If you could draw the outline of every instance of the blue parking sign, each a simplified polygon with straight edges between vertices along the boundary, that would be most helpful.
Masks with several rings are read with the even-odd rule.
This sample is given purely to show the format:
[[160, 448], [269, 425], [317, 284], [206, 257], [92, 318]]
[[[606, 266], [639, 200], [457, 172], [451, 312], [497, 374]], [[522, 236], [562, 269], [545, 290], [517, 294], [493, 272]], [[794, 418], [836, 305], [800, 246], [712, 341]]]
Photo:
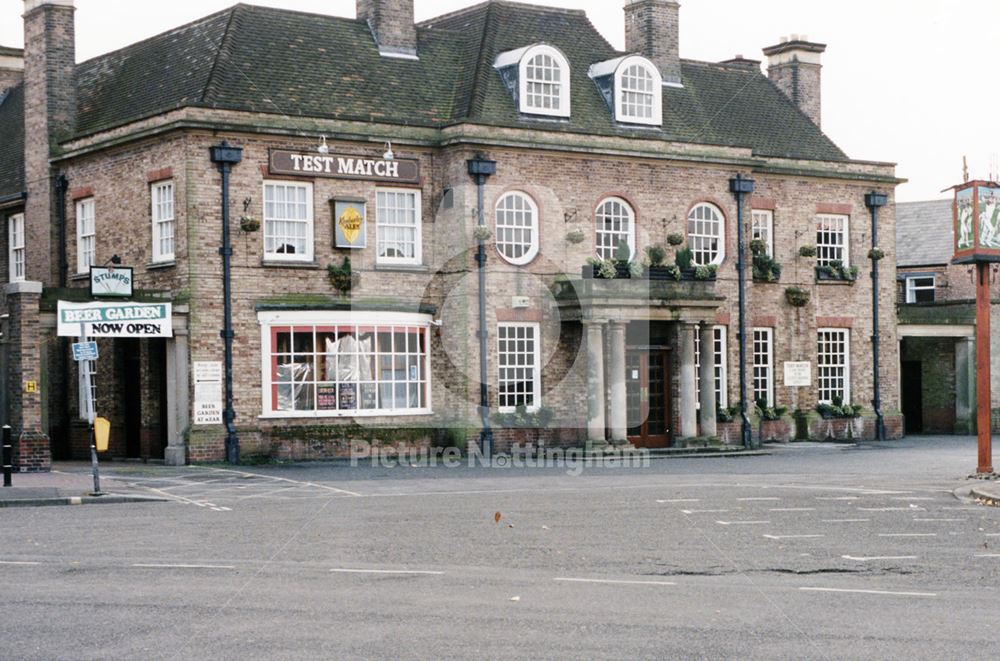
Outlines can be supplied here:
[[92, 342], [73, 343], [72, 346], [74, 360], [78, 362], [98, 359], [98, 348], [96, 342], [90, 341]]

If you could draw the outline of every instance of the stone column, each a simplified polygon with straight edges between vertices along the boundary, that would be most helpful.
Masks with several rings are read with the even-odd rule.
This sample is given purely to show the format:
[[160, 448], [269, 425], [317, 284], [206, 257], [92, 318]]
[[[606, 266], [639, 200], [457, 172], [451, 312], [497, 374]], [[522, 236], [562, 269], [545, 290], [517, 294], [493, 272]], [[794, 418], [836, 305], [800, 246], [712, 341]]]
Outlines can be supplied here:
[[697, 329], [696, 324], [682, 323], [679, 330], [680, 378], [680, 437], [685, 438], [691, 438], [697, 436], [697, 400], [695, 358], [695, 333]]
[[588, 374], [587, 385], [588, 407], [588, 445], [600, 447], [606, 445], [605, 434], [605, 395], [603, 341], [603, 323], [594, 321], [585, 321], [587, 340], [587, 360]]
[[609, 365], [610, 399], [609, 412], [611, 436], [612, 442], [617, 445], [623, 445], [628, 443], [627, 430], [627, 395], [625, 375], [626, 365], [626, 324], [622, 322], [611, 322], [609, 326], [609, 344], [610, 356]]
[[699, 375], [700, 389], [700, 410], [699, 419], [701, 436], [712, 437], [717, 436], [717, 406], [715, 386], [715, 350], [714, 329], [710, 324], [702, 322], [699, 329], [701, 350]]
[[976, 433], [975, 417], [976, 403], [975, 342], [973, 338], [959, 338], [955, 340], [956, 412], [955, 433], [964, 434], [972, 434]]
[[175, 317], [174, 324], [174, 338], [167, 341], [167, 402], [168, 446], [165, 451], [165, 465], [180, 466], [186, 465], [186, 453], [185, 436], [190, 422], [188, 329], [180, 327]]

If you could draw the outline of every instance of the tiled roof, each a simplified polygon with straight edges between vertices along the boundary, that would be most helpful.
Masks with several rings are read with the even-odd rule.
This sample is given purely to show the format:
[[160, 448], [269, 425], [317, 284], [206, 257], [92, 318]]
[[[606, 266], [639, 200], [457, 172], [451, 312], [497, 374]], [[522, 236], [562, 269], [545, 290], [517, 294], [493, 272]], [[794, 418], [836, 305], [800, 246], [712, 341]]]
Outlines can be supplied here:
[[[465, 122], [505, 127], [541, 128], [550, 131], [744, 147], [759, 155], [843, 162], [847, 157], [759, 71], [742, 66], [682, 61], [683, 89], [665, 87], [663, 130], [619, 125], [614, 120], [595, 83], [586, 75], [591, 64], [620, 56], [595, 29], [582, 11], [548, 8], [495, 0], [419, 24], [417, 30], [419, 61], [381, 57], [364, 21], [240, 4], [187, 25], [80, 64], [77, 69], [78, 134], [91, 134], [188, 105], [302, 117], [328, 118], [433, 127]], [[547, 121], [522, 117], [493, 65], [496, 54], [540, 42], [550, 43], [565, 53], [571, 65], [572, 117], [566, 121]]]
[[4, 92], [0, 92], [0, 197], [21, 193], [25, 190], [23, 165], [24, 143], [23, 98], [23, 86], [19, 85]]
[[953, 232], [953, 200], [939, 200], [896, 204], [896, 236], [897, 266], [902, 267], [944, 265], [949, 263], [954, 253]]

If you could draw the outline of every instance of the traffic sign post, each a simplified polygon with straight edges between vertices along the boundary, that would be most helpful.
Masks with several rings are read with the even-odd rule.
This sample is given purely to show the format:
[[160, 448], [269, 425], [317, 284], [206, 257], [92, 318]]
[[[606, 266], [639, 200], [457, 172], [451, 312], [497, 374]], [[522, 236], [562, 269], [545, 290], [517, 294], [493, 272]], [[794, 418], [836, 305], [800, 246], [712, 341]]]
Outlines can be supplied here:
[[[93, 399], [92, 380], [93, 376], [90, 369], [80, 369], [80, 387], [85, 396], [80, 398], [85, 402], [85, 414], [88, 422], [94, 490], [91, 495], [98, 496], [104, 495], [101, 490], [94, 423], [96, 418], [95, 405]], [[80, 329], [79, 342], [73, 345], [74, 358], [79, 362], [87, 360], [97, 360], [97, 349], [96, 342], [88, 342], [86, 323], [80, 323]]]

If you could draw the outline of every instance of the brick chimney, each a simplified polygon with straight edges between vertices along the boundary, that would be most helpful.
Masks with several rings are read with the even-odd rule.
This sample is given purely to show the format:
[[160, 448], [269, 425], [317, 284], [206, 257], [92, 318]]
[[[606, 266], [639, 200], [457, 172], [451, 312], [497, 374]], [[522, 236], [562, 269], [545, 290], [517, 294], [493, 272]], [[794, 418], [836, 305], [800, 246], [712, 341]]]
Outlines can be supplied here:
[[768, 78], [819, 127], [821, 123], [821, 55], [826, 51], [826, 45], [809, 41], [804, 35], [793, 35], [790, 39], [783, 37], [778, 45], [766, 48], [762, 51], [768, 58]]
[[20, 49], [11, 48], [0, 46], [0, 95], [8, 89], [17, 85], [23, 80], [24, 58], [24, 52]]
[[75, 121], [76, 104], [74, 79], [75, 55], [74, 0], [24, 0], [24, 65], [25, 177], [28, 196], [25, 212], [25, 227], [27, 255], [27, 279], [48, 284], [58, 282], [57, 233], [54, 172], [50, 171], [49, 160], [58, 143], [72, 134]]
[[679, 14], [680, 4], [674, 0], [627, 0], [624, 8], [625, 22], [626, 50], [631, 53], [640, 53], [656, 64], [662, 76], [664, 84], [679, 86], [681, 82], [681, 70], [679, 52]]
[[411, 59], [417, 57], [417, 46], [416, 29], [414, 21], [414, 0], [356, 0], [357, 19], [366, 21], [378, 46], [380, 54], [384, 56]]

